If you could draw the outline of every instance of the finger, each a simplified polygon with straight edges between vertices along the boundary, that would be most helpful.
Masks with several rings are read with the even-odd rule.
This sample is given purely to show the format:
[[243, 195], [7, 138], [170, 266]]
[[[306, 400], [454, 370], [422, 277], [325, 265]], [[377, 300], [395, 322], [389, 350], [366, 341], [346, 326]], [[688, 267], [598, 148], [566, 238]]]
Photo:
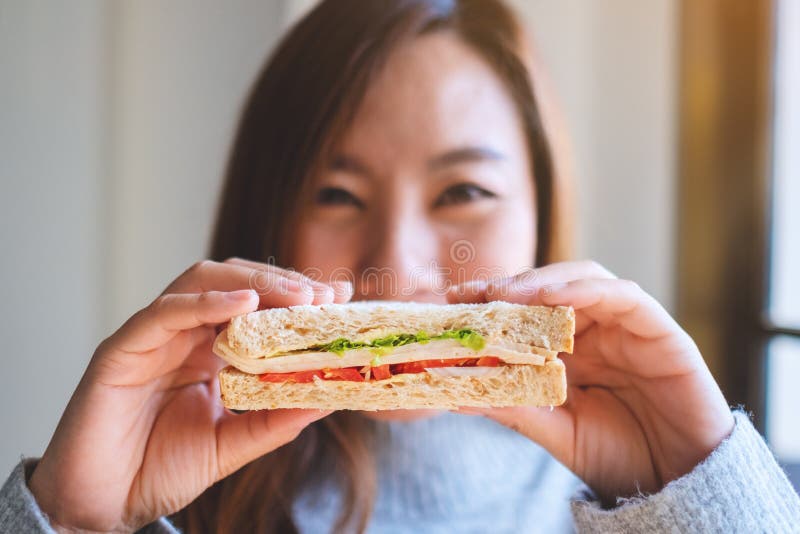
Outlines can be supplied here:
[[354, 288], [353, 283], [349, 280], [335, 280], [330, 283], [334, 289], [335, 299], [335, 303], [344, 303], [349, 301], [352, 297], [354, 293]]
[[[703, 367], [704, 363], [696, 346], [690, 336], [676, 326], [669, 335], [653, 339], [636, 335], [620, 325], [609, 327], [593, 322], [591, 318], [586, 317], [583, 322], [591, 322], [592, 327], [584, 329], [575, 339], [573, 354], [562, 357], [566, 367], [568, 383], [573, 386], [597, 386], [614, 389], [630, 387], [638, 379], [652, 380], [651, 379], [681, 376], [697, 371]], [[578, 312], [578, 317], [584, 317], [583, 312]], [[647, 357], [656, 353], [659, 357]]]
[[[174, 388], [196, 383], [207, 382], [216, 376], [223, 362], [212, 353], [211, 348], [215, 335], [213, 331], [207, 328], [194, 328], [180, 331], [166, 343], [154, 349], [143, 352], [126, 352], [118, 350], [98, 350], [93, 357], [90, 367], [97, 383], [109, 386], [142, 386], [168, 374], [173, 373], [170, 380], [161, 383], [162, 388]], [[178, 373], [173, 372], [180, 369]]]
[[[334, 280], [326, 284], [296, 271], [284, 269], [271, 264], [263, 263], [234, 257], [225, 260], [225, 263], [244, 266], [252, 269], [272, 272], [298, 282], [312, 287], [315, 294], [320, 293], [320, 299], [329, 297], [328, 288], [332, 289], [334, 297], [332, 302], [341, 303], [349, 301], [353, 295], [353, 283], [349, 280]], [[324, 303], [315, 301], [318, 304]]]
[[593, 279], [610, 279], [615, 277], [610, 271], [594, 261], [571, 261], [551, 264], [537, 268], [528, 268], [510, 277], [478, 279], [451, 287], [447, 295], [448, 302], [452, 303], [465, 302], [487, 302], [499, 300], [523, 304], [536, 304], [538, 294], [542, 288], [550, 285], [584, 278]]
[[669, 314], [655, 299], [640, 288], [636, 283], [626, 280], [588, 280], [584, 279], [548, 285], [539, 292], [538, 299], [541, 303], [552, 306], [560, 305], [573, 307], [576, 311], [576, 336], [581, 334], [594, 323], [606, 326], [617, 325], [637, 336], [650, 339], [655, 339], [682, 331], [679, 326]]
[[[336, 288], [329, 284], [316, 280], [297, 271], [283, 268], [271, 264], [254, 261], [236, 257], [225, 260], [225, 264], [237, 265], [260, 272], [278, 275], [299, 283], [304, 290], [315, 296], [314, 304], [322, 304], [335, 302], [337, 297]], [[339, 291], [347, 288], [343, 287]]]
[[630, 365], [622, 363], [625, 358], [622, 354], [621, 339], [621, 329], [590, 328], [581, 335], [575, 338], [574, 349], [572, 355], [563, 355], [561, 359], [566, 367], [567, 382], [570, 386], [581, 387], [597, 386], [609, 388], [618, 388], [630, 386], [632, 369]]
[[286, 307], [294, 305], [315, 303], [315, 297], [310, 285], [306, 285], [275, 272], [267, 272], [240, 265], [222, 263], [206, 260], [194, 264], [169, 285], [162, 294], [179, 293], [199, 293], [211, 291], [233, 291], [243, 289], [251, 289], [257, 291], [260, 301], [260, 307]]
[[331, 411], [297, 409], [251, 411], [240, 415], [224, 414], [218, 424], [217, 452], [218, 480], [227, 476], [253, 460], [291, 441], [309, 424], [328, 415]]
[[136, 313], [108, 340], [112, 348], [129, 353], [140, 353], [153, 350], [165, 344], [180, 332], [206, 325], [213, 325], [227, 321], [234, 316], [254, 311], [258, 305], [258, 297], [253, 290], [246, 289], [229, 292], [212, 291], [203, 293], [169, 294], [158, 297], [152, 304]]

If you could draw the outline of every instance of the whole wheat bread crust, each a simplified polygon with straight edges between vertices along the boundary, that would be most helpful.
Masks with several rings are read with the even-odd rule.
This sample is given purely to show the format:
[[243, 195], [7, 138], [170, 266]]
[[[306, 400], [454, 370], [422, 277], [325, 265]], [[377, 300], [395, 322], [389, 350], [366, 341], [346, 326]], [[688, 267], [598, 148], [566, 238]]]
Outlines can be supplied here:
[[426, 372], [396, 375], [386, 380], [361, 382], [317, 380], [313, 383], [271, 383], [260, 381], [258, 375], [244, 373], [230, 366], [220, 371], [219, 378], [222, 402], [228, 409], [249, 410], [286, 408], [309, 408], [343, 410], [436, 409], [450, 409], [462, 406], [491, 407], [510, 406], [553, 406], [562, 404], [566, 399], [566, 380], [564, 363], [557, 359], [540, 366], [528, 365], [505, 365], [499, 375], [484, 378], [466, 377], [439, 377]]
[[355, 341], [370, 341], [390, 334], [426, 332], [432, 336], [451, 329], [472, 328], [488, 339], [500, 339], [560, 352], [572, 352], [574, 329], [574, 311], [568, 307], [527, 306], [498, 301], [481, 304], [456, 304], [446, 305], [400, 302], [373, 301], [315, 306], [307, 305], [258, 311], [233, 318], [227, 328], [227, 337], [230, 348], [242, 356], [257, 358], [298, 350], [327, 343], [342, 337]]

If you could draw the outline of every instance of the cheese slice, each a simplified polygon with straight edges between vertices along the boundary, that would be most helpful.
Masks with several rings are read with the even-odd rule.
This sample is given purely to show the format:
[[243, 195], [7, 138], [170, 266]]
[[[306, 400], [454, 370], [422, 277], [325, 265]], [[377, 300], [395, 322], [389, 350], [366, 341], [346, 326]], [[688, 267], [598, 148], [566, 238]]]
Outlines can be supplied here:
[[[557, 352], [523, 344], [488, 340], [484, 347], [478, 351], [465, 347], [455, 339], [431, 340], [426, 343], [413, 343], [393, 348], [389, 353], [378, 357], [380, 364], [393, 364], [431, 359], [474, 358], [482, 356], [494, 356], [509, 364], [543, 365], [547, 361], [556, 358]], [[359, 367], [368, 365], [376, 359], [376, 354], [368, 348], [363, 348], [346, 351], [340, 356], [334, 353], [325, 351], [294, 352], [278, 356], [255, 358], [236, 354], [227, 343], [226, 331], [222, 331], [214, 343], [214, 352], [240, 371], [251, 374], [274, 373], [283, 373], [330, 368]]]

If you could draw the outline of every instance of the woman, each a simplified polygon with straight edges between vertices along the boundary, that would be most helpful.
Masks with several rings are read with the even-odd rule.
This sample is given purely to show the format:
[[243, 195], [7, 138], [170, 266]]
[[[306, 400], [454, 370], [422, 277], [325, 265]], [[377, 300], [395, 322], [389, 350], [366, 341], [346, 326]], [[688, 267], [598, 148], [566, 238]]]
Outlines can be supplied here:
[[[245, 108], [229, 168], [210, 260], [191, 267], [98, 347], [42, 459], [19, 464], [0, 497], [0, 525], [18, 529], [173, 531], [175, 524], [188, 531], [489, 531], [715, 529], [790, 530], [800, 523], [799, 500], [744, 414], [732, 414], [691, 339], [648, 294], [591, 262], [560, 262], [568, 244], [563, 176], [541, 90], [534, 91], [525, 64], [529, 62], [515, 19], [497, 1], [333, 0], [323, 2], [289, 33], [259, 78]], [[351, 298], [464, 302], [501, 299], [525, 303], [574, 306], [578, 315], [575, 355], [568, 357], [569, 401], [555, 410], [512, 408], [445, 414], [421, 411], [368, 414], [281, 410], [235, 414], [220, 408], [215, 375], [221, 364], [209, 351], [216, 327], [233, 316], [265, 307], [345, 301]], [[264, 276], [287, 291], [252, 291], [252, 276]], [[399, 283], [389, 289], [362, 274], [377, 268]], [[467, 260], [451, 253], [457, 243], [470, 243]], [[339, 280], [341, 272], [354, 273], [353, 284]]]

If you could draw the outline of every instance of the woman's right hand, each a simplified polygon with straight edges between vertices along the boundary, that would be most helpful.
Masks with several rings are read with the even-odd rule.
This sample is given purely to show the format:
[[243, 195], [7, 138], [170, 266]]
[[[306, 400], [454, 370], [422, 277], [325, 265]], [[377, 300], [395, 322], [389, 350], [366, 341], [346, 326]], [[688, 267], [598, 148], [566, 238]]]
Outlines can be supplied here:
[[[253, 460], [294, 439], [304, 427], [328, 413], [314, 410], [253, 411], [237, 416], [225, 410], [219, 401], [217, 374], [223, 363], [210, 352], [217, 326], [234, 316], [261, 308], [347, 301], [353, 290], [345, 285], [328, 286], [274, 266], [232, 258], [223, 263], [207, 261], [198, 263], [179, 276], [153, 303], [133, 315], [122, 327], [99, 345], [62, 417], [46, 451], [31, 476], [28, 484], [40, 507], [57, 530], [131, 531], [186, 506], [208, 487]], [[254, 280], [258, 282], [258, 292], [252, 289]]]

